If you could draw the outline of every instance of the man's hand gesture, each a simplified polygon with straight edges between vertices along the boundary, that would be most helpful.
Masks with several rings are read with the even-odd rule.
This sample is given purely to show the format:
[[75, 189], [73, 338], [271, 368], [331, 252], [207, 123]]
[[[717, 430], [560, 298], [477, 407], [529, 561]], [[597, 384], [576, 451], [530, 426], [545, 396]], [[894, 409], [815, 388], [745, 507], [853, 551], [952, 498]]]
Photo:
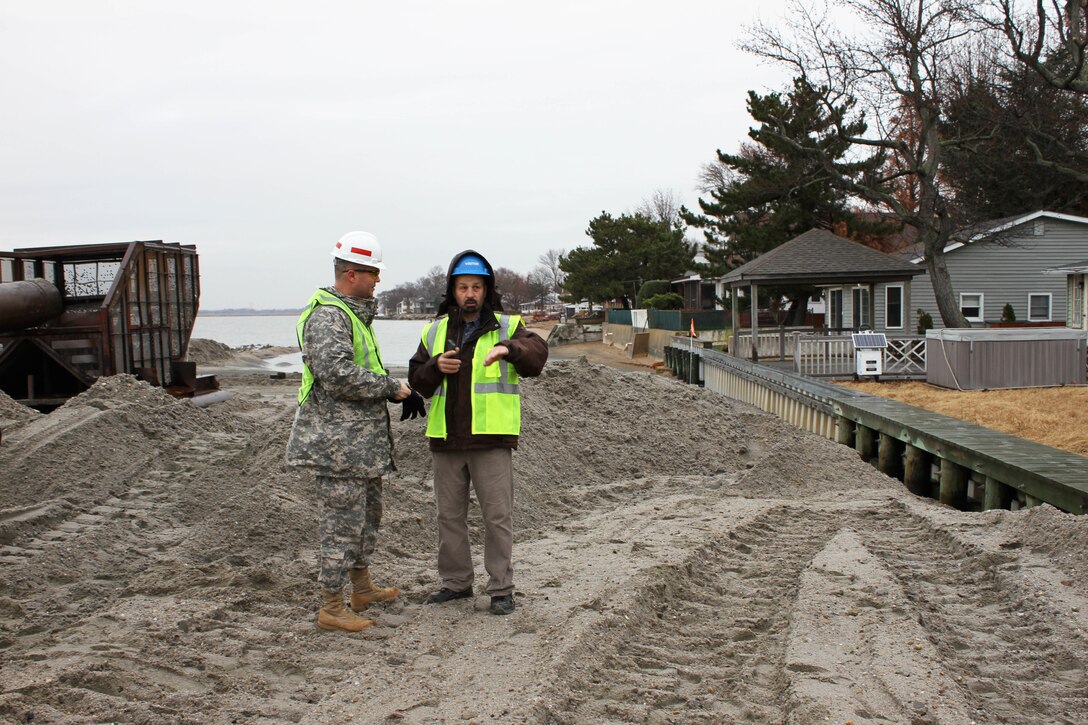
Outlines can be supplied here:
[[509, 353], [509, 349], [503, 345], [495, 345], [487, 354], [483, 362], [483, 366], [490, 366], [502, 358], [506, 357]]
[[441, 354], [438, 358], [437, 363], [438, 370], [445, 375], [452, 375], [458, 373], [461, 366], [461, 361], [458, 356], [460, 349], [455, 348]]

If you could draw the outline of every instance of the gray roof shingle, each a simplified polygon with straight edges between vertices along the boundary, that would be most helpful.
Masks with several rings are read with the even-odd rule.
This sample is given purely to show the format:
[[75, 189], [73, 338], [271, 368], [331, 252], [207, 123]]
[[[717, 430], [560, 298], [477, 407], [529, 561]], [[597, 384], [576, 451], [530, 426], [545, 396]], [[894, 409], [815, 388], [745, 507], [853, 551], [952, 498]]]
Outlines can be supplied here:
[[725, 283], [754, 283], [811, 284], [845, 282], [869, 282], [881, 280], [904, 279], [924, 273], [924, 269], [896, 257], [863, 245], [821, 229], [811, 229], [725, 275], [722, 279]]

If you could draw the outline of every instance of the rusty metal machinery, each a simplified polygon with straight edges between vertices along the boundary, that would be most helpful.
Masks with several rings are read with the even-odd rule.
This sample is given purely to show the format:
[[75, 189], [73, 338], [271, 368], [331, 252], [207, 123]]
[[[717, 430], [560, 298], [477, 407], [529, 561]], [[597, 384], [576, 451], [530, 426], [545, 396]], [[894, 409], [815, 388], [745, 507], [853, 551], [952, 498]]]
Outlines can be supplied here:
[[197, 378], [194, 364], [184, 361], [199, 303], [199, 273], [195, 246], [149, 241], [122, 243], [16, 249], [12, 252], [0, 252], [0, 389], [16, 400], [43, 409], [54, 407], [88, 388], [98, 377], [130, 372], [179, 396], [190, 396], [218, 388], [213, 377]]
[[44, 279], [34, 279], [0, 285], [0, 332], [11, 332], [44, 323], [60, 315], [63, 310], [62, 295], [55, 285]]

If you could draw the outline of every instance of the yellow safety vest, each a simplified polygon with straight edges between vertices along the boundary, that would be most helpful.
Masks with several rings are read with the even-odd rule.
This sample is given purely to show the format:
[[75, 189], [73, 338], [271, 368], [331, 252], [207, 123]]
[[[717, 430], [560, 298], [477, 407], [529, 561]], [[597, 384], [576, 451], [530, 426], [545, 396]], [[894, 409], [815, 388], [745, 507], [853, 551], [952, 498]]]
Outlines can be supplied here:
[[[498, 344], [510, 339], [521, 319], [519, 315], [498, 315], [499, 328], [480, 336], [476, 342], [472, 363], [471, 400], [471, 434], [519, 435], [521, 418], [518, 376], [514, 366], [504, 358], [485, 368], [483, 362], [489, 351]], [[445, 407], [448, 380], [444, 376], [441, 387], [432, 396], [426, 431], [427, 438], [447, 438]], [[432, 357], [444, 351], [438, 347], [445, 344], [449, 317], [444, 316], [424, 328], [421, 336], [424, 347]]]
[[[338, 297], [320, 288], [311, 298], [307, 307], [301, 315], [296, 326], [296, 331], [300, 349], [303, 349], [304, 327], [309, 317], [319, 305], [331, 305], [339, 308], [347, 314], [352, 324], [352, 341], [355, 364], [381, 375], [387, 375], [380, 358], [380, 350], [371, 328], [363, 323], [351, 309]], [[303, 362], [302, 383], [298, 396], [298, 403], [300, 406], [307, 400], [315, 381], [312, 370]]]

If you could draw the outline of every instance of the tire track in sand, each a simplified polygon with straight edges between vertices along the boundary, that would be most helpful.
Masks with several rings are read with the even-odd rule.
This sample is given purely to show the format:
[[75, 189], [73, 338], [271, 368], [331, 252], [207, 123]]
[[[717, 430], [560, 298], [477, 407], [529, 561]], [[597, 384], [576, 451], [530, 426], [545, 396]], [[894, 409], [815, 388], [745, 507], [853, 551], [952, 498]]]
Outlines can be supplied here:
[[828, 511], [804, 511], [795, 505], [776, 505], [748, 522], [711, 538], [691, 552], [680, 566], [660, 567], [645, 577], [633, 608], [596, 629], [559, 669], [560, 687], [580, 694], [558, 704], [551, 716], [561, 722], [660, 722], [665, 723], [780, 722], [785, 719], [784, 705], [790, 681], [784, 669], [792, 606], [799, 587], [800, 575], [838, 529], [840, 517]]
[[[90, 501], [76, 508], [66, 507], [65, 515], [57, 522], [57, 506], [29, 507], [20, 517], [20, 526], [32, 530], [38, 522], [49, 527], [22, 541], [16, 540], [0, 549], [0, 566], [17, 567], [29, 565], [36, 557], [59, 548], [84, 545], [93, 538], [96, 551], [123, 548], [126, 557], [135, 554], [149, 556], [178, 542], [178, 535], [171, 535], [170, 510], [184, 495], [188, 480], [200, 472], [236, 456], [245, 448], [248, 438], [242, 434], [209, 432], [186, 441], [168, 457], [159, 459], [153, 468], [141, 474], [124, 492], [97, 502]], [[153, 536], [139, 535], [133, 529], [159, 532]]]
[[989, 549], [966, 541], [948, 527], [930, 519], [927, 513], [899, 503], [883, 511], [874, 513], [861, 535], [865, 544], [896, 577], [913, 612], [929, 640], [924, 646], [934, 646], [949, 673], [975, 707], [978, 721], [1088, 723], [1088, 682], [1084, 677], [1088, 639], [1076, 619], [1050, 612], [1040, 601], [1032, 578], [1015, 552]]

